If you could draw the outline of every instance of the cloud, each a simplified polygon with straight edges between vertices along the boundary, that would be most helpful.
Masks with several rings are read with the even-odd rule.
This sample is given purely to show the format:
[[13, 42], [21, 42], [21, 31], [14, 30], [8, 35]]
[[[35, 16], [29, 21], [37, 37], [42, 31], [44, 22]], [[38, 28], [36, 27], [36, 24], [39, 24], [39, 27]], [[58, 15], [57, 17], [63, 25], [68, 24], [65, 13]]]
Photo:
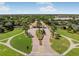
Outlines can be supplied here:
[[52, 2], [37, 2], [37, 5], [38, 3], [40, 7], [39, 8], [40, 11], [47, 12], [55, 11], [57, 9], [55, 8], [54, 7], [54, 6]]
[[0, 6], [0, 11], [9, 11], [11, 9], [5, 6]]
[[39, 11], [55, 11], [56, 9], [52, 6], [46, 6], [38, 8], [41, 10]]
[[9, 11], [11, 9], [9, 7], [5, 5], [5, 2], [0, 2], [0, 11]]

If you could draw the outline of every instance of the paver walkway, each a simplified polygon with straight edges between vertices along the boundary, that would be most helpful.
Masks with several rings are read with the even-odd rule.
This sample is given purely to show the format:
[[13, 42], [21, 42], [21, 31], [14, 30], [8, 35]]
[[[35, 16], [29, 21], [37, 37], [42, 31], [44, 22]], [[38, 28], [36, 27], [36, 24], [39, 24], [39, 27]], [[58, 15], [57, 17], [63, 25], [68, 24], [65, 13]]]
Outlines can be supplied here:
[[19, 35], [24, 33], [24, 31], [11, 37], [7, 38], [8, 40], [6, 43], [2, 42], [0, 42], [0, 44], [4, 45], [17, 52], [23, 55], [25, 55], [27, 54], [19, 50], [12, 47], [10, 43], [11, 40], [15, 37]]
[[75, 43], [71, 40], [76, 40], [63, 35], [60, 35], [63, 37], [67, 39], [70, 43], [70, 45], [68, 49], [63, 53], [60, 55], [65, 55], [71, 51], [71, 50], [75, 48], [79, 48], [79, 47], [77, 47], [79, 44], [79, 43]]

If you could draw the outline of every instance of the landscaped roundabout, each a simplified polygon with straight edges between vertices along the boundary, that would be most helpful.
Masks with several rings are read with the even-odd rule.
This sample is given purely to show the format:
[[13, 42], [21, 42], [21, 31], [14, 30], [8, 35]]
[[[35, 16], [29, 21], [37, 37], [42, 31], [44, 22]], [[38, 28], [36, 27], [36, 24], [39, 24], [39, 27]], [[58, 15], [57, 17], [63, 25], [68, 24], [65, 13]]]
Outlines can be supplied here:
[[52, 55], [59, 56], [79, 56], [79, 32], [77, 27], [74, 28], [74, 26], [78, 25], [77, 23], [68, 21], [63, 21], [62, 23], [61, 19], [59, 22], [59, 20], [55, 21], [53, 16], [45, 15], [47, 16], [42, 15], [44, 16], [36, 15], [38, 16], [29, 15], [31, 16], [1, 16], [0, 21], [1, 21], [0, 24], [0, 56], [34, 56], [45, 55], [54, 56]]

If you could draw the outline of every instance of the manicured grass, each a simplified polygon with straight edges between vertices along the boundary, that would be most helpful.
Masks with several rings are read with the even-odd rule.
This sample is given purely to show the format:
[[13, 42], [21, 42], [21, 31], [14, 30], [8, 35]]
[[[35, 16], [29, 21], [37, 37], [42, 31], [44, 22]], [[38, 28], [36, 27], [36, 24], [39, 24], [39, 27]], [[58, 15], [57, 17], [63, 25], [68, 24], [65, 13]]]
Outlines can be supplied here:
[[7, 38], [6, 40], [0, 41], [1, 42], [2, 42], [6, 43], [8, 40]]
[[15, 48], [21, 51], [26, 53], [30, 53], [32, 49], [32, 39], [26, 36], [25, 34], [20, 34], [22, 35], [19, 35], [13, 38], [11, 42], [11, 45]]
[[0, 44], [0, 56], [22, 56], [22, 55], [16, 52], [5, 46]]
[[79, 41], [73, 40], [72, 40], [75, 44], [78, 43], [79, 43]]
[[68, 56], [79, 56], [79, 48], [75, 48], [73, 49], [67, 54], [65, 55]]
[[14, 30], [6, 33], [0, 33], [0, 40], [7, 38], [8, 38], [19, 33], [23, 31], [21, 28], [15, 28]]
[[56, 31], [61, 34], [74, 39], [79, 41], [79, 35], [75, 33], [69, 33], [67, 30], [59, 29]]
[[59, 53], [61, 54], [61, 53], [65, 52], [68, 48], [70, 44], [69, 45], [69, 40], [68, 42], [65, 38], [61, 37], [60, 39], [52, 39], [51, 42], [51, 44], [52, 42], [51, 47]]

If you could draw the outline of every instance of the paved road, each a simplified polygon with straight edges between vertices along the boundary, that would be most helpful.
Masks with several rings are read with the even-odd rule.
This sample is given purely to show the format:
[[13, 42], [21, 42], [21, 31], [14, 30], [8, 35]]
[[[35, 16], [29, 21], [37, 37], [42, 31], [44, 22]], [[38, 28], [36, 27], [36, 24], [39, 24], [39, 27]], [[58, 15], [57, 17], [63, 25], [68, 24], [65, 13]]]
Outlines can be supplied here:
[[40, 46], [39, 43], [39, 41], [36, 35], [36, 30], [38, 29], [34, 28], [36, 29], [33, 28], [28, 31], [28, 32], [32, 34], [33, 38], [32, 39], [32, 43], [33, 47], [32, 48], [32, 52], [28, 55], [35, 55], [41, 52], [38, 51]]
[[44, 29], [46, 33], [46, 34], [43, 39], [42, 44], [43, 42], [42, 46], [39, 45], [39, 41], [36, 35], [36, 30], [38, 30], [38, 28], [32, 28], [28, 30], [30, 31], [27, 31], [33, 35], [33, 36], [32, 40], [33, 44], [32, 52], [28, 55], [35, 56], [50, 56], [54, 55], [52, 56], [57, 55], [55, 56], [59, 55], [57, 52], [52, 49], [50, 45], [50, 40], [49, 42], [51, 34], [49, 29], [48, 29], [46, 25], [44, 25], [43, 21], [42, 24], [47, 28]]

